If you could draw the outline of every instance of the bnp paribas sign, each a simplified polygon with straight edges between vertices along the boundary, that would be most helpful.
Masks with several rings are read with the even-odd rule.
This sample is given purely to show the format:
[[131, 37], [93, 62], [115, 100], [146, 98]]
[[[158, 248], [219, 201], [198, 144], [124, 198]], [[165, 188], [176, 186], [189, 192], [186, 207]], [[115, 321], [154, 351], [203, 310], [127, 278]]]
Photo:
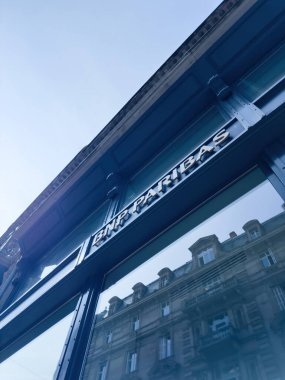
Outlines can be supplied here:
[[105, 241], [120, 230], [128, 220], [135, 217], [143, 210], [147, 208], [157, 199], [161, 197], [185, 178], [197, 169], [214, 155], [218, 153], [221, 149], [231, 141], [231, 136], [230, 131], [224, 128], [217, 133], [202, 145], [195, 150], [152, 186], [146, 190], [143, 194], [134, 201], [94, 235], [92, 245], [98, 247]]

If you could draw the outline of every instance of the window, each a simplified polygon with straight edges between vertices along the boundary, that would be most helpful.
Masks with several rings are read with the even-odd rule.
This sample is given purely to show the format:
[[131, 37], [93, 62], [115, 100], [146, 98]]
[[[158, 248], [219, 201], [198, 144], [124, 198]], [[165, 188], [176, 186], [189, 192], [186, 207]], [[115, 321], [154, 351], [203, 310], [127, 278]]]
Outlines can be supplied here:
[[169, 268], [165, 267], [158, 272], [158, 276], [160, 277], [159, 282], [159, 287], [162, 288], [168, 285], [174, 277], [174, 273]]
[[276, 286], [273, 288], [273, 292], [278, 305], [280, 310], [283, 311], [285, 311], [285, 296], [283, 288], [280, 286]]
[[133, 331], [138, 331], [140, 327], [140, 321], [139, 316], [135, 316], [137, 317], [134, 317], [132, 323], [132, 327]]
[[171, 356], [172, 354], [172, 343], [171, 339], [170, 334], [166, 334], [165, 336], [160, 337], [159, 344], [159, 359], [162, 360]]
[[[78, 299], [72, 301], [67, 305], [59, 310], [48, 318], [38, 326], [34, 330], [30, 332], [31, 336], [40, 332], [38, 336], [25, 345], [11, 356], [0, 364], [0, 379], [23, 380], [23, 379], [34, 380], [38, 380], [43, 378], [48, 379], [52, 379], [55, 373], [72, 321], [77, 300]], [[29, 338], [26, 335], [24, 339]]]
[[139, 282], [140, 283], [135, 284], [132, 289], [133, 289], [133, 302], [136, 302], [142, 299], [142, 298], [146, 292], [147, 288], [146, 287], [143, 283]]
[[100, 364], [98, 373], [97, 380], [106, 380], [107, 368], [107, 362], [104, 362]]
[[209, 320], [209, 328], [211, 333], [213, 333], [221, 331], [228, 327], [229, 327], [230, 323], [229, 317], [228, 317], [227, 313], [223, 313], [216, 316], [213, 319]]
[[[96, 314], [103, 312], [110, 298], [119, 296], [121, 303], [119, 311], [112, 315], [112, 328], [120, 330], [120, 338], [115, 350], [106, 346], [107, 361], [117, 360], [119, 353], [124, 358], [123, 369], [137, 368], [137, 376], [142, 378], [148, 374], [150, 378], [182, 378], [187, 377], [191, 361], [199, 360], [202, 354], [206, 366], [210, 367], [213, 362], [218, 365], [216, 379], [222, 376], [222, 366], [228, 353], [235, 351], [241, 358], [241, 349], [235, 340], [239, 338], [239, 332], [231, 328], [231, 323], [235, 321], [235, 326], [250, 331], [252, 318], [262, 317], [266, 322], [264, 327], [270, 329], [271, 321], [262, 309], [258, 311], [256, 297], [267, 287], [270, 295], [274, 272], [261, 270], [258, 258], [263, 251], [260, 244], [253, 244], [243, 226], [250, 221], [259, 221], [263, 237], [269, 247], [273, 246], [281, 252], [284, 241], [285, 212], [282, 207], [283, 201], [258, 169], [232, 185], [198, 209], [179, 221], [120, 264], [106, 275], [104, 289], [100, 296]], [[90, 368], [95, 360], [100, 360], [101, 348], [97, 332], [104, 328], [109, 329], [111, 321], [107, 318], [96, 321], [86, 357], [86, 368], [83, 379], [92, 380]], [[143, 327], [147, 337], [133, 332], [133, 326], [137, 323], [135, 317], [140, 317], [140, 325], [142, 320], [138, 310], [143, 310]], [[118, 365], [108, 366], [108, 378], [118, 379]], [[134, 300], [133, 292], [143, 284], [144, 294], [138, 303]], [[236, 376], [233, 370], [235, 363], [231, 362], [227, 368], [227, 380]], [[244, 342], [244, 347], [250, 351], [251, 347], [259, 347], [253, 338]], [[165, 287], [161, 287], [162, 277], [172, 271], [171, 279]], [[193, 332], [193, 336], [189, 339], [182, 338], [185, 329]], [[272, 295], [268, 300], [268, 308], [278, 304]], [[151, 352], [151, 347], [157, 347], [157, 360], [155, 361]], [[125, 350], [131, 344], [131, 354], [124, 356]], [[233, 230], [237, 234], [233, 240], [228, 236]], [[185, 368], [178, 364], [188, 361], [189, 367]], [[278, 258], [285, 266], [285, 261], [280, 252]], [[259, 225], [255, 222], [250, 222], [249, 229]], [[201, 376], [203, 370], [197, 369], [197, 378]], [[136, 358], [136, 347], [139, 347], [139, 359]], [[171, 376], [165, 375], [166, 367], [171, 372]], [[252, 292], [253, 278], [257, 288]], [[276, 353], [274, 346], [269, 344], [269, 349]], [[285, 299], [280, 298], [279, 302], [283, 301], [285, 311]], [[133, 363], [139, 360], [139, 367]], [[240, 309], [245, 315], [237, 313]], [[200, 264], [197, 258], [200, 253]], [[209, 373], [209, 378], [215, 376]], [[274, 311], [269, 318], [273, 318]]]
[[240, 307], [236, 312], [236, 316], [237, 324], [240, 328], [244, 326], [245, 324], [245, 319], [244, 319], [242, 306], [240, 306]]
[[111, 330], [109, 330], [108, 332], [107, 330], [106, 339], [106, 343], [109, 344], [112, 342], [112, 337], [113, 335]]
[[112, 304], [109, 306], [108, 315], [111, 315], [115, 313], [116, 309], [116, 305], [114, 304]]
[[260, 235], [260, 230], [257, 228], [253, 228], [249, 230], [249, 234], [251, 239], [255, 239], [259, 237], [260, 237], [261, 233]]
[[161, 277], [160, 282], [160, 287], [164, 287], [168, 285], [169, 281], [167, 276], [165, 275]]
[[267, 250], [267, 251], [261, 254], [260, 257], [261, 264], [262, 264], [264, 268], [267, 268], [275, 264], [276, 262], [276, 260], [271, 251]]
[[139, 301], [142, 297], [142, 293], [139, 291], [137, 291], [133, 293], [133, 301], [135, 302]]
[[101, 224], [109, 206], [109, 202], [106, 202], [101, 206], [81, 224], [47, 253], [41, 257], [36, 262], [27, 260], [27, 263], [19, 261], [19, 270], [22, 272], [20, 284], [11, 297], [10, 302], [14, 301], [22, 296], [27, 291], [50, 274], [54, 270], [62, 265], [65, 274], [72, 270], [76, 264], [78, 255], [80, 251], [80, 246]]
[[119, 297], [115, 296], [109, 300], [109, 307], [108, 316], [112, 315], [117, 312], [120, 308], [122, 306], [123, 302]]
[[162, 316], [165, 317], [169, 315], [170, 313], [170, 306], [168, 301], [164, 302], [163, 302], [161, 306], [161, 308]]
[[214, 260], [215, 258], [214, 251], [212, 247], [208, 247], [208, 248], [204, 250], [200, 253], [198, 255], [199, 266], [201, 266], [201, 267], [210, 262]]
[[135, 352], [131, 352], [128, 354], [127, 361], [127, 365], [126, 372], [129, 373], [135, 372], [137, 369], [137, 353]]

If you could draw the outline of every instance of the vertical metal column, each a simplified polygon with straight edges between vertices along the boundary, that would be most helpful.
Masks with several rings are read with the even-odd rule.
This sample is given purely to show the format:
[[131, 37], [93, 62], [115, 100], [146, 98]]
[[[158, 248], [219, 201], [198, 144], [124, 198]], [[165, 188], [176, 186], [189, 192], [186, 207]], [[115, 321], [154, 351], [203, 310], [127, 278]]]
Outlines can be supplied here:
[[280, 140], [275, 142], [266, 148], [263, 156], [261, 159], [260, 165], [267, 176], [269, 180], [284, 200], [285, 202], [285, 136], [280, 139]]

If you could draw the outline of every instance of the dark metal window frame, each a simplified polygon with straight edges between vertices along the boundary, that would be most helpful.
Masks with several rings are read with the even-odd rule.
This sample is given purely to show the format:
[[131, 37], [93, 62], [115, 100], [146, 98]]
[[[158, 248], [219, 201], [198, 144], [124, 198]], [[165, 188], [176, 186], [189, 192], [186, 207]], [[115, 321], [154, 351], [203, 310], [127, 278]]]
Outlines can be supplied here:
[[[84, 362], [84, 347], [88, 346], [97, 300], [103, 283], [104, 275], [116, 264], [129, 256], [133, 248], [129, 247], [124, 257], [119, 256], [107, 263], [104, 256], [107, 249], [115, 245], [118, 240], [117, 235], [108, 244], [104, 244], [95, 254], [89, 255], [92, 239], [87, 239], [80, 253], [80, 265], [73, 271], [77, 273], [77, 277], [73, 273], [69, 274], [46, 292], [42, 293], [35, 303], [33, 299], [27, 306], [25, 311], [16, 316], [14, 323], [21, 323], [21, 319], [25, 313], [32, 313], [33, 309], [38, 308], [46, 303], [52, 302], [38, 314], [31, 319], [29, 326], [36, 324], [43, 320], [62, 305], [77, 294], [79, 288], [81, 293], [74, 319], [73, 327], [70, 332], [54, 379], [69, 379], [80, 378], [81, 367]], [[214, 160], [212, 160], [202, 168], [197, 175], [190, 178], [174, 190], [165, 195], [160, 201], [160, 207], [166, 207], [167, 202], [173, 205], [175, 198], [192, 186], [199, 186], [199, 183], [203, 185], [208, 175], [212, 180], [217, 169], [221, 164], [225, 170], [225, 175], [218, 174], [216, 180], [208, 191], [204, 192], [185, 207], [184, 214], [174, 213], [172, 220], [167, 220], [168, 226], [178, 220], [190, 210], [195, 209], [217, 194], [217, 182], [224, 188], [254, 165], [258, 165], [280, 195], [285, 201], [285, 137], [275, 140], [283, 128], [277, 125], [271, 137], [272, 144], [266, 147], [264, 130], [268, 133], [270, 124], [280, 120], [280, 111], [275, 115], [273, 110], [273, 120], [258, 120], [254, 126], [249, 128], [233, 145], [231, 149], [227, 149]], [[252, 155], [242, 163], [240, 167], [235, 166], [234, 170], [223, 161], [237, 154], [235, 150], [245, 145], [248, 149], [255, 136], [261, 136], [261, 141], [263, 145], [258, 153]], [[8, 338], [2, 339], [0, 359], [4, 359], [24, 345], [20, 343], [23, 330], [12, 332], [11, 327], [8, 331]], [[2, 314], [2, 323], [14, 311], [23, 304], [23, 300], [29, 301], [35, 290], [40, 290], [44, 284], [48, 285], [56, 273], [60, 272], [63, 266], [59, 265], [59, 267], [49, 275], [9, 309]], [[109, 221], [119, 208], [120, 200], [116, 198], [111, 203], [105, 221]], [[154, 207], [150, 207], [147, 211], [142, 213], [136, 222], [147, 224], [150, 217], [154, 216]], [[144, 243], [148, 242], [164, 231], [167, 226], [162, 223], [150, 237], [144, 236]], [[121, 241], [132, 232], [133, 226], [131, 225], [123, 231], [121, 231]], [[68, 289], [69, 285], [77, 278], [82, 278], [79, 287], [74, 286]], [[55, 294], [60, 291], [64, 293], [54, 301]], [[88, 270], [88, 266], [95, 265], [99, 265], [93, 270]], [[140, 241], [138, 249], [143, 247]], [[7, 333], [6, 328], [3, 333]], [[253, 128], [254, 132], [249, 131]], [[157, 208], [159, 213], [158, 203]]]

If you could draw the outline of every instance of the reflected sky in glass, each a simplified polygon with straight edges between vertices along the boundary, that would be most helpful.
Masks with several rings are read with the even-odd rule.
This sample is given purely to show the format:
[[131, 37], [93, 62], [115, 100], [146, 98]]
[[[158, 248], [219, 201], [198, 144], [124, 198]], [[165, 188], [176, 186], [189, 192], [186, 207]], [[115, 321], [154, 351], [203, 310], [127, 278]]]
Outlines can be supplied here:
[[16, 353], [0, 364], [0, 380], [51, 380], [57, 367], [67, 334], [72, 321], [73, 313], [72, 312], [47, 330]]
[[142, 282], [146, 285], [157, 279], [159, 270], [166, 266], [173, 270], [191, 260], [192, 256], [188, 248], [198, 240], [203, 237], [215, 234], [221, 243], [230, 238], [228, 233], [235, 231], [237, 235], [244, 234], [243, 225], [250, 220], [257, 219], [261, 223], [284, 211], [282, 208], [283, 201], [273, 188], [270, 183], [266, 180], [256, 187], [202, 223], [168, 246], [142, 265], [141, 265], [101, 294], [98, 305], [97, 314], [108, 307], [108, 301], [111, 297], [116, 296], [123, 298], [132, 293], [132, 286], [138, 282]]

